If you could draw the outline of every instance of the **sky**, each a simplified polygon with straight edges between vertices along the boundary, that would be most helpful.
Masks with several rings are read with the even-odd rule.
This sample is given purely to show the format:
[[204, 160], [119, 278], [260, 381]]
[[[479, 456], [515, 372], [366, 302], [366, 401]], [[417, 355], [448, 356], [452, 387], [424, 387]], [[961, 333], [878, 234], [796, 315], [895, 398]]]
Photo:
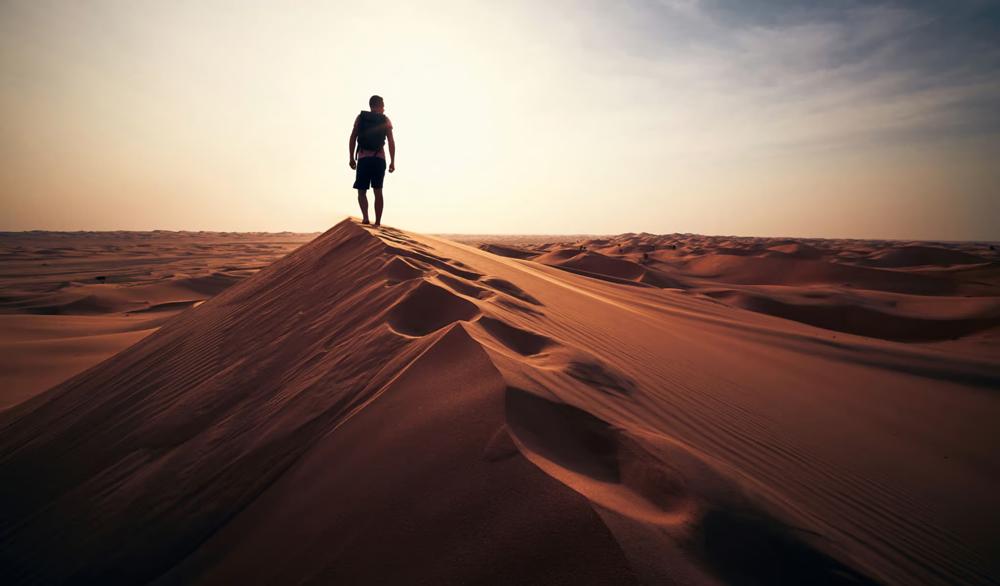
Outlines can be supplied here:
[[422, 232], [494, 234], [681, 232], [734, 235], [1000, 241], [1000, 2], [990, 0], [914, 1], [670, 0], [348, 1], [2, 0], [0, 4], [0, 230], [136, 230], [319, 231], [358, 211], [347, 145], [352, 123], [372, 93], [384, 96], [397, 144], [396, 172], [385, 177], [386, 224]]

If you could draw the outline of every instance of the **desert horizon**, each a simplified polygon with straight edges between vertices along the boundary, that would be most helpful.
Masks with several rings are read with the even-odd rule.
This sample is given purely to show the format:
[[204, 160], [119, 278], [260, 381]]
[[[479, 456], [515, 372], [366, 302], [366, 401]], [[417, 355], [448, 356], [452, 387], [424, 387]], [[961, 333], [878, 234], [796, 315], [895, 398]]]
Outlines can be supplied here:
[[[399, 170], [386, 179], [396, 222], [420, 233], [620, 234], [628, 232], [999, 241], [996, 153], [1000, 147], [996, 114], [996, 9], [987, 3], [844, 2], [829, 6], [721, 0], [642, 0], [622, 7], [517, 1], [505, 4], [432, 0], [420, 6], [389, 0], [378, 8], [386, 38], [371, 44], [362, 8], [339, 0], [321, 0], [293, 9], [265, 0], [239, 10], [216, 0], [188, 6], [151, 2], [129, 5], [97, 0], [91, 5], [14, 2], [0, 8], [0, 28], [6, 41], [0, 64], [10, 84], [0, 97], [5, 147], [0, 165], [0, 230], [156, 229], [317, 232], [358, 209], [351, 197], [347, 145], [353, 119], [379, 94], [400, 139]], [[354, 57], [358, 46], [370, 47], [363, 60]]]
[[1000, 584], [1000, 4], [983, 1], [631, 0], [627, 2], [437, 0], [362, 2], [27, 0], [0, 3], [0, 581], [4, 585], [350, 585], [936, 586]]

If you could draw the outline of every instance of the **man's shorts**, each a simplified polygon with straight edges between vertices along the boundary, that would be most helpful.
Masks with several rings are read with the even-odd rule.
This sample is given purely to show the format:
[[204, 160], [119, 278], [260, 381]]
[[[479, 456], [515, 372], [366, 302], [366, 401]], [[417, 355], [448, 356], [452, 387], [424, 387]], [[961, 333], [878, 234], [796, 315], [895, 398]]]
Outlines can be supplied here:
[[362, 158], [357, 160], [356, 171], [356, 179], [354, 185], [354, 189], [367, 189], [370, 187], [376, 189], [382, 189], [386, 168], [386, 160], [376, 156], [371, 156]]

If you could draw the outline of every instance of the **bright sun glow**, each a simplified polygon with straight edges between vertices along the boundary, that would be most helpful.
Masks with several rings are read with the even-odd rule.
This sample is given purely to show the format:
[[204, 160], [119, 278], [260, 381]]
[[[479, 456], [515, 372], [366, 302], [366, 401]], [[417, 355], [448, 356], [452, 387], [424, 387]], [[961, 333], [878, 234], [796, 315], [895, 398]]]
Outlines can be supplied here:
[[[949, 72], [910, 74], [912, 64], [888, 63], [861, 43], [894, 42], [919, 22], [904, 10], [858, 10], [836, 24], [733, 23], [697, 3], [661, 2], [582, 6], [572, 3], [484, 3], [443, 0], [430, 3], [382, 2], [376, 7], [355, 2], [245, 3], [237, 10], [227, 3], [21, 2], [0, 6], [0, 66], [5, 86], [0, 94], [2, 229], [147, 229], [318, 230], [356, 212], [346, 151], [351, 122], [373, 92], [384, 96], [398, 144], [397, 171], [386, 180], [387, 221], [425, 232], [607, 233], [628, 231], [945, 238], [997, 238], [999, 172], [987, 154], [1000, 149], [1000, 139], [987, 121], [975, 120], [979, 106], [1000, 97], [1000, 85], [977, 77], [942, 86]], [[865, 56], [841, 65], [830, 60], [840, 54]]]

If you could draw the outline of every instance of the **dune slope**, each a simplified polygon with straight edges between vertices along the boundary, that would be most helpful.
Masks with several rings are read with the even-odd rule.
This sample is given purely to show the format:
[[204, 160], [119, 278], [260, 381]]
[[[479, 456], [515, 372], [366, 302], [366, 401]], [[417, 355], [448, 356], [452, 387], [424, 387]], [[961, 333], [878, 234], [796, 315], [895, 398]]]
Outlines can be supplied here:
[[220, 292], [316, 236], [305, 234], [171, 232], [0, 232], [0, 411], [23, 401], [108, 358], [152, 332], [174, 315]]
[[0, 484], [0, 561], [12, 583], [83, 581], [110, 583], [689, 583], [987, 583], [998, 573], [996, 433], [998, 372], [994, 361], [846, 334], [832, 341], [823, 329], [721, 305], [716, 300], [641, 284], [645, 270], [587, 259], [578, 270], [614, 268], [614, 281], [388, 228], [371, 232], [347, 219], [288, 256], [163, 325], [158, 331], [88, 371], [0, 414], [0, 473], [17, 481]]
[[[870, 240], [792, 239], [691, 235], [624, 234], [615, 236], [552, 242], [552, 237], [491, 237], [500, 243], [469, 235], [460, 239], [499, 256], [530, 260], [579, 274], [616, 283], [676, 289], [711, 297], [728, 305], [804, 323], [829, 330], [910, 343], [945, 343], [968, 354], [995, 355], [1000, 351], [1000, 262], [996, 245], [980, 242], [922, 243]], [[501, 243], [512, 239], [519, 247]]]

